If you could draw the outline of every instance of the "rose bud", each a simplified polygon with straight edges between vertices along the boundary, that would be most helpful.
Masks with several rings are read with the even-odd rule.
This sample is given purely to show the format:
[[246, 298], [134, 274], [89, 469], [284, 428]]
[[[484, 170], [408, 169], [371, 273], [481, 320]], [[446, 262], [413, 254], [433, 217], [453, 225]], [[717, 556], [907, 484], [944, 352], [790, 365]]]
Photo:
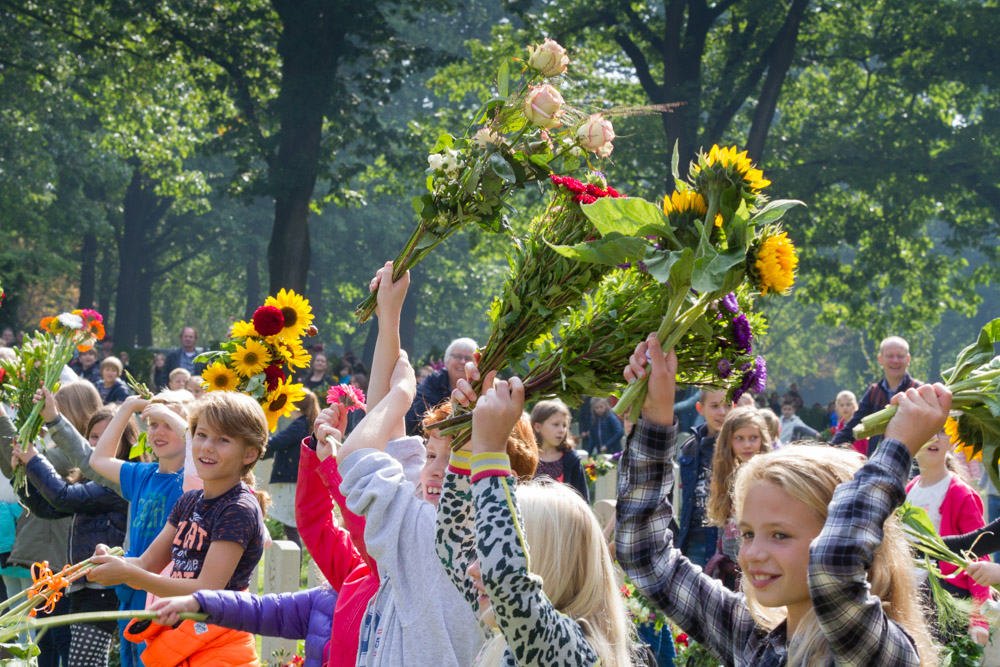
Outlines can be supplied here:
[[601, 151], [606, 145], [610, 147], [610, 142], [615, 139], [612, 123], [600, 114], [593, 114], [578, 129], [576, 135], [581, 146], [587, 150], [597, 153], [602, 157], [607, 157], [613, 147]]
[[552, 39], [546, 38], [542, 44], [528, 47], [529, 57], [528, 66], [540, 71], [543, 76], [547, 78], [558, 76], [566, 71], [569, 60], [564, 48]]
[[306, 331], [306, 335], [310, 337], [312, 337], [318, 335], [318, 328], [314, 325], [310, 325]]
[[562, 107], [565, 101], [558, 90], [549, 84], [545, 84], [541, 86], [532, 88], [529, 92], [524, 102], [524, 114], [528, 121], [537, 126], [544, 128], [554, 128], [560, 125], [560, 118], [563, 112]]

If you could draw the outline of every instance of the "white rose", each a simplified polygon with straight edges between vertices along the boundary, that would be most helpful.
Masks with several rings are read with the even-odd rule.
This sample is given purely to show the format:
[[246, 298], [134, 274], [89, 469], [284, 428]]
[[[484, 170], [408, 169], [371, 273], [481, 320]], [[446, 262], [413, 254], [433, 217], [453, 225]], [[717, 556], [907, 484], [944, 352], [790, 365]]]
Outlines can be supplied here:
[[548, 78], [560, 75], [566, 71], [569, 60], [564, 48], [553, 40], [548, 38], [541, 44], [534, 47], [528, 47], [529, 57], [528, 66], [540, 71], [543, 76]]
[[563, 112], [562, 107], [565, 102], [558, 90], [549, 84], [545, 84], [541, 86], [532, 88], [525, 99], [524, 106], [524, 114], [528, 121], [537, 126], [548, 129], [557, 127], [561, 124], [560, 119]]
[[592, 114], [577, 131], [576, 136], [581, 146], [585, 149], [597, 153], [603, 158], [611, 152], [609, 148], [606, 154], [600, 153], [601, 149], [615, 139], [612, 123], [600, 114]]

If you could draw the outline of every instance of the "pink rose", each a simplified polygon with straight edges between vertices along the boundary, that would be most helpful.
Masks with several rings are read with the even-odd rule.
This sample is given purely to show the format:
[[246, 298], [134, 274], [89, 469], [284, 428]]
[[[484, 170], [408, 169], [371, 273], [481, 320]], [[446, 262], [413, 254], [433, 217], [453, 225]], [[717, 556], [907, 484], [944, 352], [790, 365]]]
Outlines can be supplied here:
[[534, 47], [528, 47], [529, 57], [528, 65], [534, 69], [539, 70], [544, 77], [549, 78], [562, 74], [566, 71], [569, 60], [564, 48], [552, 39], [546, 38], [542, 44]]
[[524, 102], [524, 114], [528, 121], [537, 126], [550, 129], [560, 126], [560, 118], [563, 112], [562, 107], [565, 102], [558, 90], [548, 83], [538, 87], [531, 88]]
[[615, 135], [612, 123], [600, 114], [593, 114], [581, 125], [576, 134], [578, 141], [584, 149], [595, 152], [601, 157], [607, 157], [613, 148], [611, 142], [615, 139]]

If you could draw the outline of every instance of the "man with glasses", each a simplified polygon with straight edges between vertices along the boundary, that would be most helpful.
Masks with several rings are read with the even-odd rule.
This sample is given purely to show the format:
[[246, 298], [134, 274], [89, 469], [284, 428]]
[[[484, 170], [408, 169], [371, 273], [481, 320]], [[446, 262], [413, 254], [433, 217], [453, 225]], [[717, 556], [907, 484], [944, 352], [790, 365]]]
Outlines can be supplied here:
[[445, 367], [429, 375], [417, 386], [415, 398], [405, 418], [407, 435], [421, 435], [421, 420], [425, 412], [450, 396], [458, 380], [465, 377], [465, 363], [476, 360], [474, 356], [478, 348], [477, 343], [470, 338], [458, 338], [450, 343], [445, 352]]

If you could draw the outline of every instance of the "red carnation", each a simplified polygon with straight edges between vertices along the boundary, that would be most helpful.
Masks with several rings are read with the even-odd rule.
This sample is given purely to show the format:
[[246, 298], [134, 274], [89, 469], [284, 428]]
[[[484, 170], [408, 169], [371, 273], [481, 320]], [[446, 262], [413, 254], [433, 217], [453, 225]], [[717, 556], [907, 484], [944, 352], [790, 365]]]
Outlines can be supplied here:
[[274, 306], [261, 306], [255, 312], [252, 319], [255, 330], [262, 336], [271, 336], [280, 332], [284, 326], [284, 320], [283, 315], [280, 309]]
[[6, 375], [6, 371], [4, 368], [0, 368], [0, 384], [2, 384], [4, 380]]
[[583, 205], [595, 203], [597, 200], [597, 198], [591, 195], [587, 194], [578, 194], [573, 197], [573, 200]]
[[608, 195], [606, 191], [593, 184], [588, 184], [586, 187], [587, 194], [591, 195], [596, 198], [602, 198]]
[[620, 198], [623, 196], [612, 187], [608, 186], [606, 190], [607, 196], [614, 198]]
[[565, 180], [564, 178], [554, 174], [551, 174], [550, 177], [551, 181], [556, 185], [563, 185]]
[[578, 180], [569, 177], [563, 178], [563, 185], [570, 191], [576, 194], [582, 194], [586, 192], [586, 186]]
[[689, 642], [689, 638], [687, 634], [683, 633], [679, 633], [675, 639], [676, 643], [686, 648]]
[[279, 383], [285, 379], [285, 373], [281, 370], [280, 366], [272, 364], [265, 368], [264, 372], [268, 392], [273, 391], [277, 388]]

